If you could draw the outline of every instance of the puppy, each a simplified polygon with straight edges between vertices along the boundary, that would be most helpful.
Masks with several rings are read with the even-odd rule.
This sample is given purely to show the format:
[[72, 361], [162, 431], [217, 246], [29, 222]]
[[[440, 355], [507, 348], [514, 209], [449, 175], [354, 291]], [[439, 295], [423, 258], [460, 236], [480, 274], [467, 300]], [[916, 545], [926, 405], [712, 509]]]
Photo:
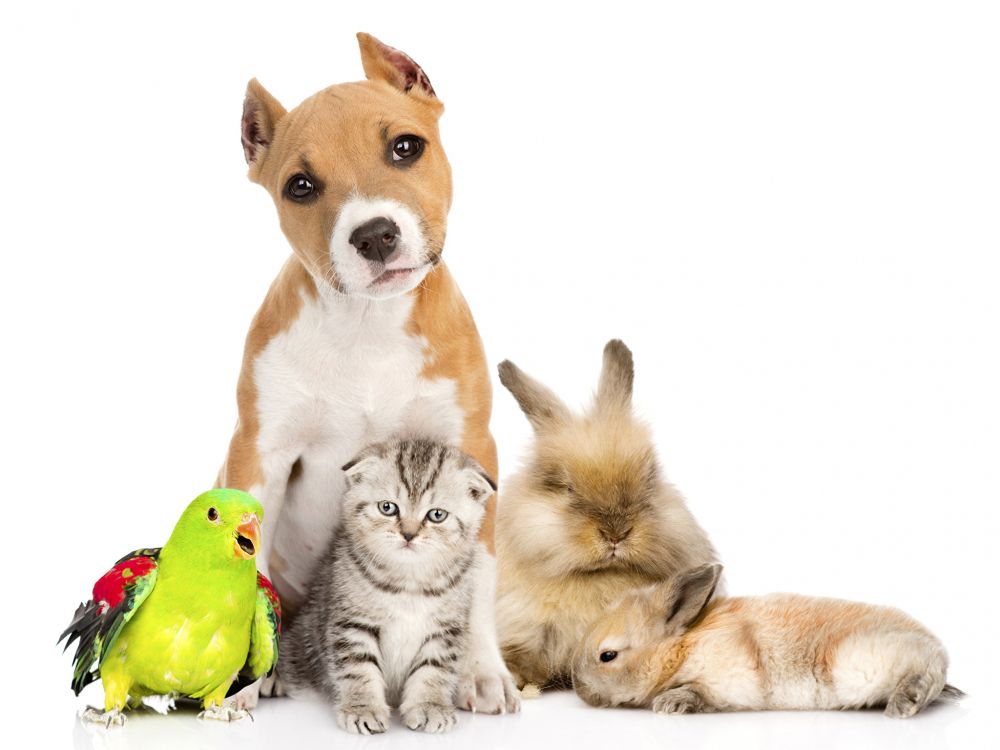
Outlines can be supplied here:
[[[491, 389], [483, 348], [466, 301], [442, 260], [448, 209], [452, 199], [451, 172], [437, 128], [443, 107], [424, 71], [407, 55], [365, 34], [358, 35], [366, 81], [330, 86], [288, 111], [254, 79], [248, 85], [242, 120], [242, 142], [251, 180], [269, 190], [292, 253], [268, 292], [249, 330], [237, 393], [239, 419], [218, 484], [247, 490], [262, 501], [269, 523], [258, 557], [291, 613], [302, 604], [309, 575], [338, 522], [346, 483], [341, 467], [366, 446], [399, 435], [422, 437], [456, 446], [474, 458], [492, 477], [497, 475], [496, 449], [488, 427], [491, 410]], [[495, 500], [489, 501], [479, 536], [486, 563], [478, 568], [470, 623], [469, 648], [456, 698], [459, 707], [491, 714], [518, 710], [518, 695], [498, 649], [493, 612], [495, 566], [492, 562]], [[257, 701], [251, 690], [236, 702], [248, 707]]]

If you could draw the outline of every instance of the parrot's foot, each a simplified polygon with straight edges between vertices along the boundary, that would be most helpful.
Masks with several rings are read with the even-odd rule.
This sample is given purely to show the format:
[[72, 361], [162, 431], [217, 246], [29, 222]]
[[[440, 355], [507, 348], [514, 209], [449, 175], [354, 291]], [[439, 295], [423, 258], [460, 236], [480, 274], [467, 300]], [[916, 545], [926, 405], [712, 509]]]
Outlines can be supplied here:
[[227, 706], [212, 705], [199, 713], [198, 718], [204, 720], [213, 720], [227, 722], [237, 721], [244, 718], [254, 719], [250, 711], [243, 709], [237, 709]]
[[118, 709], [112, 709], [108, 711], [103, 711], [93, 707], [88, 706], [86, 710], [81, 713], [80, 717], [83, 721], [102, 724], [108, 728], [115, 726], [121, 727], [125, 725], [126, 718], [125, 714]]

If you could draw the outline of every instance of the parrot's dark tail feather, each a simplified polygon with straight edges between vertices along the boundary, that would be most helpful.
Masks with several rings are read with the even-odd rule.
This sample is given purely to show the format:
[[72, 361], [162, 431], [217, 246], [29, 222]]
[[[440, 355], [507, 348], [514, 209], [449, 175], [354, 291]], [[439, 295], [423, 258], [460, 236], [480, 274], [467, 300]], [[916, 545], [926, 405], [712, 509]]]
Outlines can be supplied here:
[[71, 686], [77, 696], [89, 684], [99, 677], [97, 670], [92, 668], [99, 655], [100, 647], [100, 629], [101, 621], [98, 615], [99, 607], [93, 600], [80, 605], [75, 612], [72, 622], [60, 636], [57, 643], [65, 640], [64, 653], [76, 639], [78, 642], [74, 657], [74, 672]]

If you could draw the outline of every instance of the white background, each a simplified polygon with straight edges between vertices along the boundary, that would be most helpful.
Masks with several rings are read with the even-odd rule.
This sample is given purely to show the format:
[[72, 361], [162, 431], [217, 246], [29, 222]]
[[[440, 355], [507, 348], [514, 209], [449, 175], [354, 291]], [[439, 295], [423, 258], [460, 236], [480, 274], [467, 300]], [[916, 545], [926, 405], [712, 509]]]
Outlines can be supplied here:
[[[426, 70], [448, 109], [441, 124], [457, 187], [445, 254], [476, 315], [492, 366], [507, 356], [578, 405], [590, 398], [605, 340], [621, 336], [636, 352], [636, 407], [653, 425], [664, 466], [718, 546], [736, 594], [787, 590], [895, 604], [939, 633], [953, 655], [952, 681], [972, 695], [963, 706], [938, 709], [906, 723], [871, 713], [667, 717], [586, 708], [571, 693], [544, 697], [513, 718], [468, 717], [449, 738], [427, 739], [399, 727], [375, 743], [414, 746], [745, 747], [996, 747], [998, 564], [1000, 141], [998, 13], [992, 2], [683, 3], [652, 12], [622, 1], [593, 7], [466, 3], [461, 11], [425, 3], [213, 4], [78, 3], [5, 5], [0, 22], [2, 401], [5, 728], [19, 745], [96, 747], [285, 746], [363, 745], [338, 731], [327, 708], [280, 701], [262, 705], [252, 726], [204, 727], [189, 714], [135, 717], [123, 733], [91, 732], [76, 724], [76, 708], [101, 698], [96, 686], [76, 701], [69, 690], [70, 660], [53, 642], [97, 577], [126, 550], [163, 543], [185, 503], [212, 484], [235, 420], [235, 386], [247, 324], [288, 252], [267, 193], [246, 180], [238, 124], [245, 81], [255, 75], [288, 107], [330, 83], [362, 77], [354, 33], [363, 29], [410, 53]], [[529, 443], [528, 425], [498, 382], [493, 425], [506, 475]]]

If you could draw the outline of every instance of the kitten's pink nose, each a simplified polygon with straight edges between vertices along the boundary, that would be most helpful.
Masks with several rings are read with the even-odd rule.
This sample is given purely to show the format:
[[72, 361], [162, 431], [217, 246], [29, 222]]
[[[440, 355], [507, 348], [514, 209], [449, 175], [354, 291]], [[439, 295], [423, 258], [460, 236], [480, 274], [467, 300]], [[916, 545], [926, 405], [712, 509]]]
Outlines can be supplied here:
[[410, 542], [415, 536], [415, 534], [411, 532], [407, 531], [402, 531], [401, 534], [406, 542]]

